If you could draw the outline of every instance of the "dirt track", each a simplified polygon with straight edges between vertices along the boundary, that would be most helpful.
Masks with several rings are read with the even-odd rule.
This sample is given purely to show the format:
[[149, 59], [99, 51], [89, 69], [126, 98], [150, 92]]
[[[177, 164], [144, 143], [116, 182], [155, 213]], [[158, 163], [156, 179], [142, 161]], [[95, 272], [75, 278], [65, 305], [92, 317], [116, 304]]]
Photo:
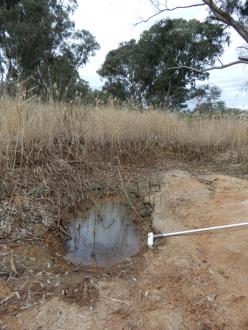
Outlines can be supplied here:
[[[248, 229], [241, 229], [183, 237], [176, 237], [160, 241], [155, 248], [127, 261], [128, 267], [121, 266], [114, 274], [101, 276], [82, 290], [80, 294], [88, 296], [92, 286], [97, 293], [91, 295], [92, 303], [84, 304], [73, 304], [61, 299], [56, 295], [12, 317], [3, 317], [0, 329], [18, 330], [119, 329], [164, 329], [173, 330], [190, 329], [194, 330], [221, 329], [235, 330], [248, 328]], [[156, 232], [224, 224], [248, 220], [248, 186], [247, 181], [223, 175], [192, 176], [187, 171], [173, 170], [163, 174], [160, 191], [154, 192], [151, 198], [155, 203], [153, 218], [153, 225]], [[5, 286], [1, 293], [0, 301], [9, 295]], [[71, 281], [75, 280], [72, 276]]]

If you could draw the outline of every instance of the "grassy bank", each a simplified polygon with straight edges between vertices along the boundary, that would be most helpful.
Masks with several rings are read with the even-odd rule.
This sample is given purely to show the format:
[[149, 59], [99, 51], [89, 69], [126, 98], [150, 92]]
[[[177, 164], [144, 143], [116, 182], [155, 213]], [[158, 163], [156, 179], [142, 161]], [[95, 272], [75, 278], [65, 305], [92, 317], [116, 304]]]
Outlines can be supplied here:
[[230, 158], [246, 159], [248, 154], [248, 121], [234, 116], [217, 118], [211, 118], [199, 116], [179, 116], [173, 113], [145, 112], [132, 111], [124, 108], [115, 108], [111, 106], [94, 108], [53, 104], [23, 103], [7, 98], [2, 98], [0, 106], [0, 161], [10, 167], [34, 163], [43, 164], [55, 159], [73, 160], [86, 159], [88, 155], [94, 153], [100, 160], [120, 154], [124, 157], [145, 157], [147, 152], [169, 150], [174, 151], [178, 156], [204, 158], [209, 159], [221, 153], [228, 153]]
[[142, 208], [142, 196], [147, 196], [147, 186], [151, 187], [152, 167], [156, 162], [157, 157], [166, 161], [165, 156], [168, 152], [178, 158], [202, 160], [207, 161], [216, 160], [220, 161], [225, 160], [225, 164], [240, 162], [244, 164], [248, 157], [248, 121], [244, 118], [227, 116], [210, 118], [201, 116], [178, 115], [174, 113], [146, 111], [142, 113], [125, 108], [109, 107], [83, 107], [60, 104], [43, 104], [32, 102], [24, 103], [20, 100], [2, 98], [0, 104], [0, 168], [1, 172], [0, 189], [0, 237], [24, 238], [34, 235], [34, 224], [42, 224], [48, 228], [56, 223], [56, 231], [67, 215], [86, 207], [102, 197], [119, 194], [125, 196], [130, 193], [129, 199], [135, 196], [135, 201], [139, 200]]

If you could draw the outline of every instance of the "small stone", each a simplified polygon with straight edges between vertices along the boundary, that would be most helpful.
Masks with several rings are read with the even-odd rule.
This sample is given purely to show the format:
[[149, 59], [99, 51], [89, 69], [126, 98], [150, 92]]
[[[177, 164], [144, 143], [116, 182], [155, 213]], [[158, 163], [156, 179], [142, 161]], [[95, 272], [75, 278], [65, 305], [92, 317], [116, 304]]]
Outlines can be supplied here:
[[207, 300], [210, 302], [213, 302], [216, 298], [217, 295], [215, 294], [210, 294], [207, 296]]

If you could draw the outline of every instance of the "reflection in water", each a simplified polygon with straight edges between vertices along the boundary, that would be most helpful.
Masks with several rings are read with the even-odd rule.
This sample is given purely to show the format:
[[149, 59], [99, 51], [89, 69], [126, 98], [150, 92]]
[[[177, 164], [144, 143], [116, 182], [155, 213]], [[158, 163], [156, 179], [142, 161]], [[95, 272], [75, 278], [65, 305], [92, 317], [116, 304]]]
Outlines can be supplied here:
[[70, 238], [66, 243], [67, 252], [66, 259], [79, 264], [88, 265], [109, 266], [120, 261], [126, 257], [132, 256], [138, 253], [140, 246], [141, 236], [137, 228], [128, 216], [128, 214], [124, 206], [118, 204], [106, 203], [97, 208], [95, 207], [89, 210], [84, 219], [77, 219], [70, 224], [68, 231]]

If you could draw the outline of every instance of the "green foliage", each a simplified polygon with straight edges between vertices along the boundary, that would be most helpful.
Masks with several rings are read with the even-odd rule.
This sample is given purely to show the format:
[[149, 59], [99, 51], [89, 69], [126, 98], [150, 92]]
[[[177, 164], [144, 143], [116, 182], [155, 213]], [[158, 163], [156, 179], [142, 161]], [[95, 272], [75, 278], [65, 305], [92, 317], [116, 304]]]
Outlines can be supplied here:
[[196, 105], [193, 111], [196, 112], [203, 114], [209, 114], [218, 112], [222, 112], [226, 111], [226, 107], [225, 102], [220, 99], [221, 93], [221, 89], [216, 86], [202, 85], [202, 86], [195, 89], [191, 91], [191, 97], [196, 100]]
[[0, 8], [3, 9], [9, 10], [14, 7], [14, 6], [20, 2], [20, 0], [0, 0]]
[[85, 65], [91, 55], [100, 47], [90, 32], [83, 30], [79, 31], [75, 29], [75, 24], [71, 19], [71, 15], [76, 8], [77, 4], [76, 0], [69, 1], [55, 0], [13, 0], [10, 5], [9, 1], [0, 0], [0, 66], [3, 80], [8, 83], [19, 80], [20, 81], [32, 77], [28, 81], [31, 86], [36, 86], [36, 92], [46, 97], [54, 86], [58, 86], [57, 96], [61, 99], [73, 93], [73, 89], [84, 83], [79, 77], [78, 70], [81, 66]]
[[196, 20], [187, 21], [183, 19], [166, 19], [159, 22], [143, 33], [138, 42], [134, 40], [121, 44], [119, 48], [109, 52], [102, 67], [99, 71], [99, 74], [106, 79], [104, 89], [113, 96], [125, 101], [132, 99], [133, 100], [144, 105], [148, 105], [172, 108], [181, 108], [186, 106], [186, 102], [189, 98], [189, 91], [195, 84], [196, 80], [203, 80], [207, 78], [208, 74], [193, 70], [189, 70], [185, 68], [171, 69], [180, 66], [194, 67], [199, 70], [203, 69], [207, 65], [213, 64], [217, 57], [223, 53], [223, 44], [228, 41], [228, 36], [223, 30], [221, 26], [207, 22], [203, 23]]
[[103, 89], [115, 97], [122, 101], [126, 101], [132, 99], [141, 100], [140, 90], [138, 84], [139, 84], [137, 76], [136, 78], [137, 60], [138, 55], [137, 50], [136, 41], [133, 39], [128, 42], [121, 43], [119, 48], [117, 50], [113, 50], [108, 53], [105, 61], [102, 67], [98, 72], [103, 77], [107, 77], [108, 79]]

